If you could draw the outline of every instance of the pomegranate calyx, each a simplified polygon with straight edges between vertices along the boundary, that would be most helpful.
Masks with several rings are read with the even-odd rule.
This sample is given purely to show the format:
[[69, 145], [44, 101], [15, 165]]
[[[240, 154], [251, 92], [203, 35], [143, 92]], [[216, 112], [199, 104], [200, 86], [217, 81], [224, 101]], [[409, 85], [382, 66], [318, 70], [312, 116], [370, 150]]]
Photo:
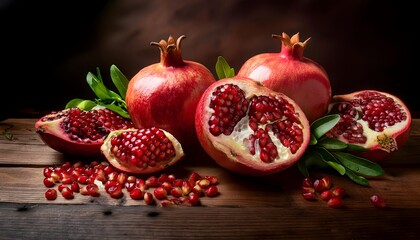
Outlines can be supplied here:
[[303, 52], [306, 46], [311, 38], [306, 39], [303, 43], [299, 39], [299, 33], [294, 34], [290, 39], [289, 35], [283, 32], [282, 35], [272, 34], [272, 37], [276, 39], [280, 39], [282, 42], [281, 53], [281, 57], [286, 58], [296, 58], [298, 59], [303, 57]]
[[167, 41], [163, 40], [163, 39], [158, 42], [153, 42], [149, 43], [153, 46], [155, 46], [159, 47], [160, 51], [160, 62], [163, 66], [168, 67], [179, 67], [185, 65], [185, 63], [182, 58], [181, 51], [181, 44], [182, 40], [187, 37], [185, 35], [181, 35], [176, 41], [172, 35], [170, 35]]
[[389, 153], [398, 150], [398, 145], [396, 141], [393, 137], [388, 135], [384, 133], [384, 134], [377, 136], [377, 140], [381, 149]]

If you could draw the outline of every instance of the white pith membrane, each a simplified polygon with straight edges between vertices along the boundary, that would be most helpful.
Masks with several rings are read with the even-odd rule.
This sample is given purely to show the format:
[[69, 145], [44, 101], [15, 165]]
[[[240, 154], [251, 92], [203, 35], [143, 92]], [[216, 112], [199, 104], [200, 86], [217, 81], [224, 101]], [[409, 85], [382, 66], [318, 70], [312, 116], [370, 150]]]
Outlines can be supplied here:
[[[228, 154], [230, 154], [230, 158], [235, 161], [240, 160], [235, 156], [239, 155], [244, 156], [250, 162], [263, 162], [260, 158], [260, 148], [258, 139], [254, 142], [255, 154], [250, 154], [250, 144], [249, 135], [256, 133], [249, 127], [249, 118], [248, 114], [250, 107], [250, 103], [245, 116], [235, 125], [234, 129], [230, 135], [221, 134], [216, 137], [212, 135], [211, 136], [212, 143], [215, 148]], [[264, 167], [276, 166], [283, 163], [290, 163], [291, 156], [298, 154], [300, 149], [294, 154], [291, 152], [289, 147], [284, 146], [281, 142], [275, 135], [272, 130], [268, 130], [268, 134], [275, 145], [277, 149], [278, 155], [272, 162], [264, 163]], [[282, 121], [287, 119], [287, 116], [282, 116], [284, 117], [275, 121], [270, 121], [265, 124], [258, 123], [258, 128], [265, 129], [265, 126], [273, 123]], [[207, 119], [216, 111], [208, 106]], [[246, 93], [246, 98], [251, 99], [254, 95]], [[292, 123], [302, 129], [302, 125], [295, 123]], [[245, 163], [242, 160], [241, 163]]]
[[[111, 139], [115, 136], [117, 136], [123, 132], [134, 131], [139, 130], [133, 128], [131, 129], [119, 130], [111, 131], [105, 139], [100, 149], [104, 155], [112, 165], [120, 169], [125, 171], [132, 172], [136, 170], [140, 171], [143, 173], [147, 173], [146, 168], [140, 168], [135, 165], [131, 164], [130, 161], [118, 161], [116, 156], [112, 153], [111, 148], [112, 148]], [[169, 161], [157, 162], [153, 169], [158, 169], [161, 165], [161, 169], [170, 166], [176, 162], [184, 156], [184, 152], [180, 142], [170, 133], [162, 129], [160, 129], [171, 142], [175, 150], [174, 154]]]
[[[374, 147], [379, 148], [387, 152], [390, 152], [398, 150], [398, 147], [394, 136], [398, 131], [395, 130], [401, 129], [402, 126], [406, 125], [406, 120], [402, 121], [391, 126], [386, 126], [382, 132], [378, 132], [373, 130], [369, 127], [368, 122], [363, 120], [361, 118], [355, 121], [361, 124], [363, 128], [363, 134], [366, 138], [366, 142], [364, 144], [356, 143], [352, 143], [354, 144], [362, 146], [366, 148], [370, 148]], [[337, 139], [348, 143], [349, 141], [340, 134]], [[361, 112], [361, 107], [356, 107], [354, 108]]]

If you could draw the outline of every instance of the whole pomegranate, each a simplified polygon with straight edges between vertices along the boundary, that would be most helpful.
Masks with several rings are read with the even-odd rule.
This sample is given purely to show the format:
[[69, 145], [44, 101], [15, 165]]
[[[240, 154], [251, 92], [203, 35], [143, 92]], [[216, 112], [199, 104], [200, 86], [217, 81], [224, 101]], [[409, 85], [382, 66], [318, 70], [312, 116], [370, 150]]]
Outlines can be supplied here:
[[120, 170], [129, 173], [142, 174], [158, 172], [172, 165], [182, 158], [184, 154], [182, 147], [178, 140], [170, 133], [155, 127], [150, 128], [118, 130], [112, 131], [105, 140], [104, 143], [101, 147], [101, 151], [107, 159], [111, 165]]
[[308, 58], [303, 56], [304, 49], [307, 45], [310, 38], [303, 42], [300, 42], [298, 33], [294, 35], [290, 38], [285, 32], [281, 35], [273, 35], [274, 38], [280, 39], [282, 43], [280, 53], [264, 53], [256, 55], [248, 59], [242, 66], [238, 72], [238, 76], [247, 77], [260, 82], [265, 86], [273, 90], [281, 92], [285, 94], [297, 102], [304, 112], [310, 123], [323, 116], [326, 112], [332, 95], [330, 82], [327, 73], [321, 65]]
[[122, 117], [118, 114], [106, 108], [95, 108], [89, 111], [80, 110], [79, 108], [69, 108], [59, 111], [54, 111], [38, 119], [35, 124], [36, 131], [44, 143], [55, 150], [69, 155], [86, 156], [90, 156], [101, 155], [100, 148], [105, 138], [111, 131], [119, 129], [125, 129], [134, 127], [131, 120]]
[[160, 62], [147, 66], [142, 69], [131, 79], [127, 88], [126, 99], [127, 109], [136, 128], [158, 127], [171, 133], [184, 145], [190, 145], [197, 142], [194, 124], [194, 115], [197, 104], [202, 94], [209, 85], [215, 82], [215, 78], [212, 74], [206, 67], [199, 63], [182, 59], [180, 45], [185, 36], [183, 35], [176, 40], [170, 35], [168, 41], [162, 40], [158, 43], [154, 42], [150, 44], [160, 47]]
[[329, 107], [329, 113], [333, 114], [338, 113], [341, 117], [335, 127], [326, 134], [328, 137], [335, 138], [347, 143], [358, 145], [367, 149], [367, 151], [359, 152], [354, 153], [372, 161], [380, 161], [388, 157], [405, 143], [410, 134], [412, 118], [409, 110], [402, 100], [395, 96], [389, 93], [372, 90], [363, 90], [343, 95], [339, 95], [333, 96], [332, 101]]
[[202, 96], [196, 110], [195, 123], [198, 138], [203, 148], [218, 164], [225, 168], [237, 173], [256, 176], [267, 175], [282, 171], [296, 163], [305, 151], [309, 143], [310, 135], [310, 127], [307, 118], [296, 102], [282, 93], [274, 91], [263, 86], [259, 83], [248, 78], [239, 77], [221, 79], [210, 86]]

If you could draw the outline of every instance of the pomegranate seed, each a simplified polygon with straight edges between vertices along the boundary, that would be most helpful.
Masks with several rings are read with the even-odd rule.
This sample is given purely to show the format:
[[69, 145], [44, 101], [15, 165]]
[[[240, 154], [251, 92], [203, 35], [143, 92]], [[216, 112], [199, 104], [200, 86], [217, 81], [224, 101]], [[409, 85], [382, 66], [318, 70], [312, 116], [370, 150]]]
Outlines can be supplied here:
[[211, 184], [209, 180], [205, 179], [200, 179], [202, 180], [198, 180], [196, 184], [202, 188], [204, 189], [210, 186], [210, 184]]
[[175, 181], [174, 179], [173, 186], [174, 187], [181, 187], [183, 183], [183, 179], [176, 179]]
[[169, 174], [167, 178], [167, 181], [170, 183], [172, 183], [176, 180], [176, 176], [173, 174]]
[[219, 192], [217, 187], [215, 186], [209, 186], [209, 187], [204, 190], [206, 191], [204, 191], [206, 196], [209, 197], [214, 197], [220, 194], [219, 193]]
[[154, 203], [154, 199], [152, 194], [149, 192], [144, 192], [144, 194], [143, 198], [146, 205], [150, 205]]
[[57, 197], [57, 191], [55, 189], [49, 188], [51, 189], [47, 189], [45, 193], [45, 198], [48, 200], [55, 200]]
[[163, 183], [167, 181], [168, 177], [168, 175], [163, 173], [158, 177], [158, 180], [157, 178], [158, 183]]
[[192, 206], [196, 206], [200, 204], [200, 197], [199, 195], [194, 193], [190, 193], [188, 196], [189, 198], [189, 202]]
[[343, 198], [346, 194], [346, 193], [343, 187], [337, 186], [339, 187], [334, 188], [332, 191], [333, 195], [338, 197]]
[[130, 194], [129, 194], [132, 199], [135, 200], [139, 200], [143, 199], [143, 192], [138, 188], [134, 188], [131, 192], [130, 190]]
[[151, 177], [147, 178], [145, 182], [148, 187], [157, 187], [158, 185], [158, 181], [157, 177], [153, 176], [149, 176]]
[[306, 179], [305, 177], [302, 181], [301, 185], [302, 187], [306, 187], [313, 188], [313, 184], [312, 180], [308, 177]]
[[173, 187], [170, 191], [170, 195], [174, 196], [175, 197], [179, 197], [183, 196], [183, 193], [181, 188], [179, 187]]
[[93, 183], [91, 183], [87, 185], [86, 188], [88, 195], [95, 197], [99, 196], [100, 195], [99, 191], [99, 187], [95, 184]]
[[67, 187], [68, 186], [64, 184], [60, 184], [57, 188], [59, 192], [62, 192], [63, 189]]
[[302, 193], [315, 193], [315, 189], [312, 187], [302, 187], [301, 190]]
[[80, 175], [79, 177], [78, 175], [77, 182], [80, 184], [86, 184], [87, 180], [88, 180], [88, 176], [84, 175]]
[[185, 179], [182, 183], [181, 190], [182, 188], [183, 195], [187, 195], [191, 192], [193, 187], [192, 186], [190, 183], [190, 181], [186, 180]]
[[165, 190], [170, 191], [171, 188], [173, 187], [171, 183], [167, 182], [163, 182], [160, 186], [161, 188], [162, 186]]
[[160, 199], [165, 199], [167, 196], [167, 190], [165, 188], [161, 187], [158, 187], [154, 189], [154, 195], [157, 199], [162, 200]]
[[321, 191], [320, 198], [323, 200], [327, 201], [333, 197], [334, 196], [333, 192], [329, 189], [326, 189], [328, 190], [324, 190], [322, 193]]
[[51, 167], [47, 167], [43, 169], [43, 173], [44, 177], [48, 178], [51, 177], [52, 171], [53, 173], [53, 168]]
[[326, 188], [322, 181], [320, 179], [316, 179], [313, 184], [314, 188], [316, 192], [321, 192], [325, 190], [326, 190]]
[[203, 193], [203, 189], [198, 185], [196, 185], [192, 188], [192, 192], [193, 192], [199, 195], [200, 197]]
[[55, 180], [51, 177], [45, 177], [43, 181], [44, 185], [47, 187], [51, 187], [55, 185]]
[[343, 201], [341, 197], [333, 196], [335, 197], [330, 198], [327, 203], [328, 207], [333, 208], [341, 208], [343, 203]]
[[73, 191], [69, 188], [68, 187], [64, 187], [61, 192], [62, 196], [66, 199], [73, 199], [74, 197]]
[[196, 182], [197, 181], [202, 179], [201, 175], [196, 172], [192, 172], [189, 176], [188, 179], [190, 182], [191, 183], [195, 184]]
[[375, 206], [377, 208], [383, 208], [387, 207], [387, 206], [386, 202], [384, 198], [380, 196], [375, 194], [370, 197], [370, 200], [374, 207]]
[[174, 201], [168, 200], [169, 199], [164, 199], [160, 201], [161, 208], [162, 207], [166, 207], [175, 205]]
[[217, 185], [218, 183], [218, 178], [214, 176], [205, 176], [204, 178], [208, 180], [209, 180], [211, 185]]
[[70, 185], [70, 189], [74, 192], [79, 192], [80, 191], [80, 187], [78, 183], [75, 181]]
[[332, 183], [329, 177], [325, 176], [326, 177], [321, 178], [321, 182], [325, 189], [330, 189], [332, 185]]
[[302, 195], [305, 200], [307, 200], [311, 201], [316, 199], [316, 196], [314, 192], [303, 192]]
[[124, 185], [127, 180], [128, 176], [126, 173], [119, 173], [117, 178], [117, 182], [123, 185]]
[[129, 192], [131, 192], [135, 187], [136, 189], [136, 183], [134, 182], [135, 183], [130, 182], [126, 182], [125, 185], [126, 190]]
[[109, 185], [107, 186], [106, 191], [111, 197], [117, 199], [123, 196], [122, 187], [122, 185], [118, 182], [112, 181], [108, 181]]

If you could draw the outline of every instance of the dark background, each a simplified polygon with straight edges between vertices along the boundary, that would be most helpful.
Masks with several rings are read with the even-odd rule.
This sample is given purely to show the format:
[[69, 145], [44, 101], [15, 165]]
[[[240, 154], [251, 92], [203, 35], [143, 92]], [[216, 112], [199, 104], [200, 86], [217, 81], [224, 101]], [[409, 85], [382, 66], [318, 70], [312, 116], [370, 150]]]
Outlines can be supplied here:
[[166, 39], [171, 35], [177, 38], [184, 33], [187, 37], [182, 43], [183, 59], [201, 62], [215, 74], [214, 66], [218, 55], [223, 55], [237, 72], [246, 59], [263, 52], [279, 52], [280, 42], [271, 38], [271, 34], [287, 33], [291, 35], [299, 32], [302, 40], [312, 37], [304, 55], [324, 66], [329, 75], [334, 95], [370, 88], [389, 92], [396, 95], [406, 102], [414, 116], [420, 117], [420, 98], [414, 85], [417, 80], [417, 43], [412, 28], [416, 17], [414, 1], [374, 1], [352, 0], [347, 1], [325, 0], [269, 1], [210, 1], [192, 0], [176, 1], [114, 0], [102, 1], [94, 0], [30, 1], [0, 0], [0, 73], [1, 88], [0, 119], [11, 117], [37, 117], [51, 110], [61, 110], [71, 98], [94, 99], [93, 93], [85, 81], [88, 72], [96, 73], [96, 67], [100, 69], [106, 85], [113, 88], [109, 73], [110, 65], [115, 64], [129, 79], [141, 68], [159, 61], [158, 47], [150, 46], [150, 42]]

